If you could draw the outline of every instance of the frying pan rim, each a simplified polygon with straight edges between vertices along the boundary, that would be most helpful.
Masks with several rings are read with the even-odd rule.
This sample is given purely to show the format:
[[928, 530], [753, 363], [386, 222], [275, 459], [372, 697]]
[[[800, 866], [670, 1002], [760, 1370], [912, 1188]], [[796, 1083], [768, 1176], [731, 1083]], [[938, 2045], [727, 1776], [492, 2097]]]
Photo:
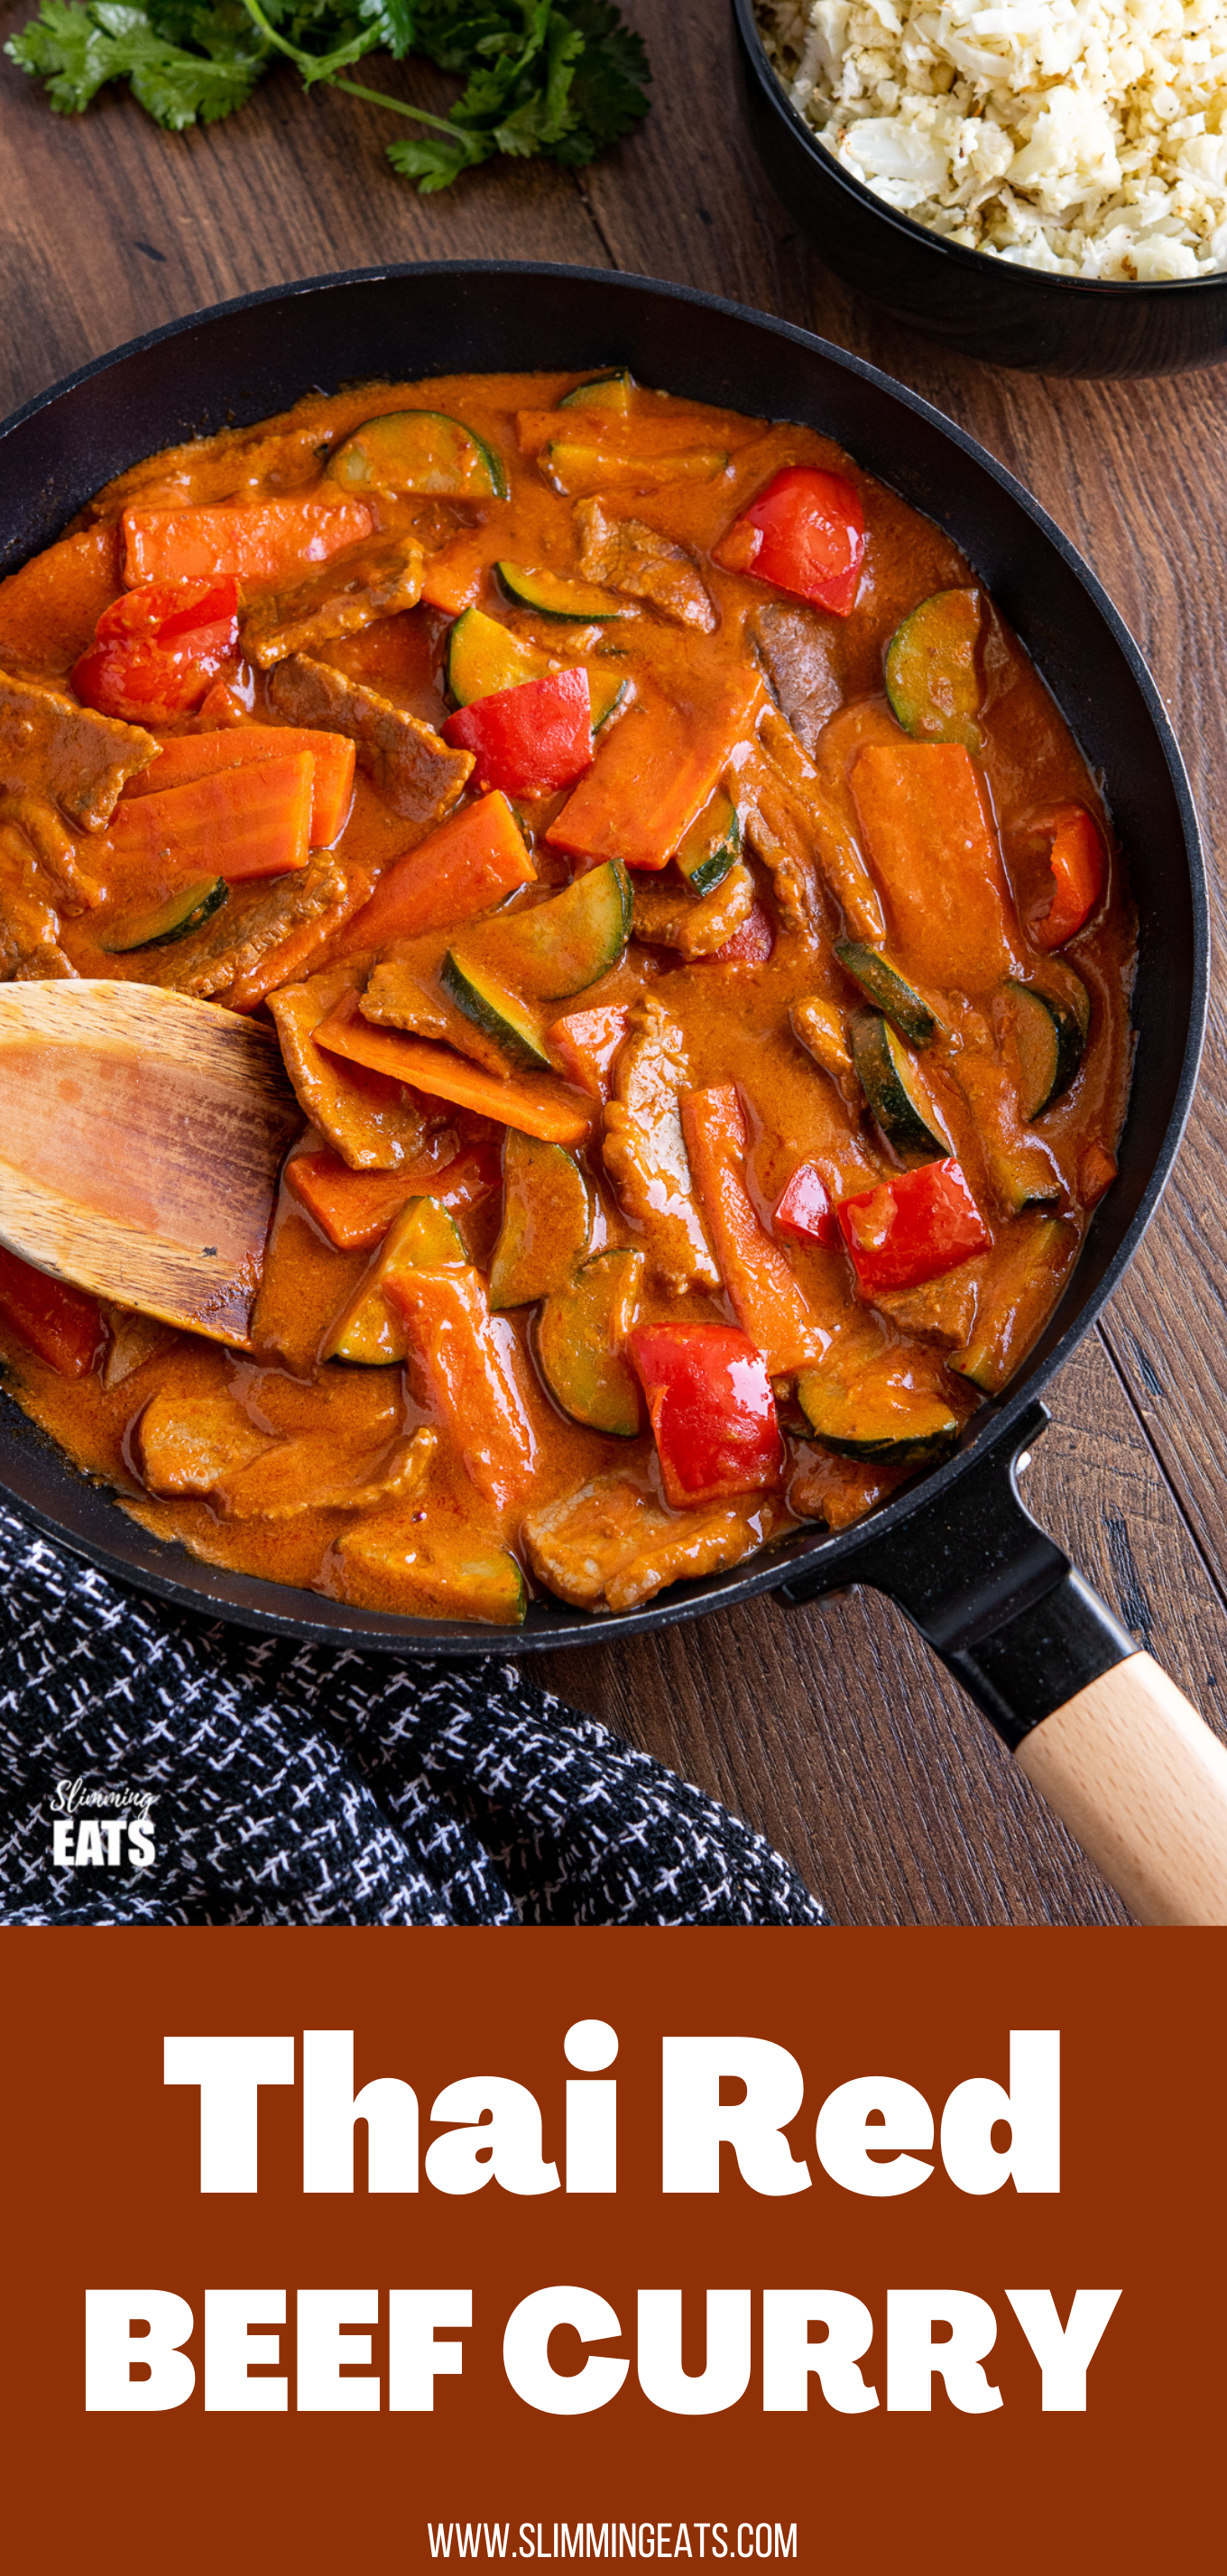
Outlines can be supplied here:
[[[486, 259], [389, 263], [334, 272], [258, 289], [153, 327], [68, 374], [0, 422], [0, 446], [22, 426], [91, 382], [170, 340], [261, 306], [283, 304], [307, 295], [426, 277], [560, 279], [616, 293], [649, 292], [715, 317], [750, 325], [861, 381], [915, 415], [995, 482], [1062, 559], [1115, 643], [1143, 700], [1175, 799], [1189, 881], [1191, 941], [1187, 1034], [1172, 1109], [1133, 1217], [1098, 1282], [1055, 1345], [1021, 1382], [984, 1406], [960, 1451], [849, 1530], [782, 1542], [729, 1582], [716, 1574], [675, 1588], [638, 1610], [608, 1615], [548, 1609], [539, 1626], [517, 1630], [403, 1619], [368, 1612], [360, 1629], [344, 1623], [351, 1606], [193, 1561], [190, 1585], [145, 1559], [140, 1540], [171, 1560], [185, 1555], [176, 1542], [148, 1541], [111, 1500], [104, 1505], [130, 1549], [127, 1555], [71, 1529], [34, 1501], [0, 1484], [0, 1495], [24, 1519], [109, 1576], [198, 1616], [310, 1643], [332, 1642], [351, 1651], [453, 1659], [558, 1651], [636, 1634], [739, 1604], [789, 1581], [811, 1581], [820, 1569], [830, 1589], [869, 1534], [883, 1542], [917, 1511], [949, 1489], [986, 1445], [1016, 1445], [1039, 1392], [1091, 1328], [1134, 1258], [1170, 1178], [1191, 1109], [1204, 1037], [1208, 998], [1209, 914], [1205, 860], [1191, 788], [1166, 710], [1140, 649], [1094, 571], [1032, 493], [969, 433], [918, 394], [856, 354], [789, 322], [690, 286], [632, 273], [554, 262]], [[61, 1471], [101, 1497], [101, 1481], [84, 1476], [48, 1437], [45, 1445]], [[264, 1600], [234, 1598], [224, 1586], [237, 1580]], [[279, 1603], [318, 1603], [315, 1618]]]

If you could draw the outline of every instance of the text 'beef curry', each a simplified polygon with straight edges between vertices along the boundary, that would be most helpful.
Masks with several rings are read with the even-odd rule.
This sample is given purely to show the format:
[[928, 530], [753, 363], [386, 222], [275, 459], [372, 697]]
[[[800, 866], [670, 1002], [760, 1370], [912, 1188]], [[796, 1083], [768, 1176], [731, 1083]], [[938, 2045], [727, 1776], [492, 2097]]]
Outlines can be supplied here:
[[517, 1623], [530, 1581], [593, 1611], [632, 1608], [675, 1580], [736, 1563], [801, 1520], [842, 1528], [956, 1441], [970, 1412], [1014, 1372], [1061, 1293], [1113, 1164], [1128, 1084], [1131, 915], [1104, 812], [1083, 760], [1033, 669], [951, 543], [812, 431], [698, 407], [613, 375], [456, 378], [305, 400], [281, 420], [165, 453], [109, 486], [73, 532], [0, 587], [0, 976], [133, 978], [272, 1019], [305, 1126], [286, 1163], [245, 1351], [98, 1304], [0, 1250], [0, 1345], [10, 1392], [150, 1530], [215, 1562], [389, 1612]]

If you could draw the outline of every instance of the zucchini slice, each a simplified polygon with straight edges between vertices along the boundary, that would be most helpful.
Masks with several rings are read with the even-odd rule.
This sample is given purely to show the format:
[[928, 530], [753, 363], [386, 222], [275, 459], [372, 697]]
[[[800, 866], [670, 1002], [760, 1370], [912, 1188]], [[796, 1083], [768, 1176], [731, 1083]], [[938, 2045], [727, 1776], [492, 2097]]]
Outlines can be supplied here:
[[488, 1294], [491, 1311], [532, 1304], [567, 1286], [586, 1254], [591, 1237], [593, 1209], [590, 1187], [574, 1157], [559, 1145], [509, 1129], [505, 1140], [503, 1166], [504, 1196], [502, 1225], [490, 1265]]
[[467, 1260], [464, 1244], [448, 1210], [430, 1197], [414, 1197], [406, 1203], [349, 1302], [330, 1327], [319, 1357], [368, 1366], [399, 1364], [407, 1355], [407, 1334], [404, 1318], [383, 1292], [388, 1278], [409, 1270], [464, 1265]]
[[719, 786], [685, 833], [674, 854], [675, 862], [694, 895], [703, 897], [720, 884], [738, 858], [741, 847], [741, 827], [737, 808], [725, 789]]
[[555, 1000], [580, 992], [619, 964], [632, 930], [632, 899], [629, 880], [621, 862], [614, 859], [577, 878], [564, 891], [539, 903], [491, 920], [465, 940], [464, 959], [479, 959], [500, 979], [533, 1001]]
[[362, 1605], [409, 1616], [456, 1620], [468, 1619], [506, 1626], [522, 1625], [528, 1601], [524, 1575], [514, 1556], [480, 1531], [468, 1531], [445, 1510], [435, 1513], [429, 1506], [414, 1523], [396, 1513], [365, 1516], [338, 1540], [335, 1551], [342, 1571], [342, 1597]]
[[507, 499], [507, 478], [497, 453], [467, 425], [441, 412], [410, 410], [381, 415], [364, 423], [330, 455], [325, 473], [349, 492], [397, 497], [428, 495], [459, 499]]
[[532, 1072], [553, 1070], [552, 1061], [545, 1049], [534, 1017], [517, 994], [510, 992], [480, 958], [450, 950], [443, 959], [439, 980], [451, 1000], [482, 1034], [491, 1039], [509, 1066]]
[[612, 621], [628, 613], [626, 604], [605, 590], [584, 582], [565, 579], [546, 571], [532, 570], [502, 559], [495, 565], [501, 583], [510, 598], [518, 605], [550, 619], [586, 623]]
[[877, 1011], [864, 1010], [853, 1014], [850, 1030], [853, 1065], [872, 1113], [886, 1141], [901, 1158], [928, 1160], [948, 1155], [950, 1146], [937, 1121], [936, 1113], [912, 1055], [889, 1022]]
[[458, 708], [547, 675], [551, 667], [550, 657], [538, 648], [523, 642], [478, 608], [467, 608], [455, 621], [447, 638], [446, 677], [449, 694]]
[[1090, 1019], [1090, 997], [1081, 986], [1082, 1002], [1070, 1002], [1041, 987], [1010, 979], [1004, 989], [1010, 1003], [1020, 1071], [1019, 1108], [1024, 1124], [1030, 1124], [1070, 1088], [1083, 1062]]
[[898, 1465], [919, 1465], [937, 1457], [957, 1440], [961, 1428], [958, 1416], [944, 1399], [930, 1390], [916, 1390], [868, 1371], [850, 1385], [818, 1369], [801, 1376], [796, 1393], [812, 1432], [827, 1447], [843, 1456]]
[[548, 1297], [537, 1320], [534, 1348], [538, 1366], [549, 1391], [566, 1415], [596, 1431], [623, 1438], [636, 1437], [643, 1417], [638, 1383], [623, 1348], [636, 1317], [645, 1267], [644, 1253], [630, 1248], [601, 1252], [585, 1263], [574, 1279]]
[[988, 1396], [998, 1393], [1018, 1368], [1059, 1297], [1077, 1257], [1079, 1241], [1077, 1227], [1061, 1218], [1037, 1212], [1010, 1231], [1004, 1247], [1005, 1259], [979, 1303], [974, 1327], [967, 1345], [949, 1356], [946, 1365]]
[[640, 457], [594, 441], [587, 443], [577, 436], [574, 440], [554, 439], [547, 444], [537, 462], [546, 481], [554, 490], [567, 495], [591, 495], [613, 488], [632, 487], [651, 491], [680, 481], [709, 481], [728, 470], [728, 451], [702, 448], [684, 449]]
[[624, 369], [609, 372], [582, 383], [560, 399], [558, 408], [589, 406], [611, 412], [626, 412], [631, 409], [636, 386], [630, 372]]
[[915, 991], [881, 953], [859, 942], [835, 941], [834, 952], [841, 965], [868, 1002], [887, 1017], [905, 1040], [917, 1049], [925, 1049], [933, 1039], [937, 1024], [933, 1014]]
[[116, 956], [135, 953], [182, 939], [208, 921], [225, 904], [230, 890], [226, 879], [218, 877], [181, 888], [162, 904], [115, 927], [109, 940], [103, 943], [103, 953]]
[[978, 716], [983, 697], [976, 656], [981, 632], [981, 610], [978, 595], [969, 589], [949, 589], [923, 600], [899, 625], [885, 649], [885, 679], [888, 698], [896, 718], [910, 735], [929, 742], [960, 743], [975, 755], [984, 748]]
[[[545, 676], [562, 665], [537, 646], [522, 640], [476, 607], [461, 613], [450, 630], [446, 661], [447, 690], [458, 707]], [[625, 674], [598, 664], [588, 668], [592, 727], [596, 733], [627, 695], [631, 684]]]

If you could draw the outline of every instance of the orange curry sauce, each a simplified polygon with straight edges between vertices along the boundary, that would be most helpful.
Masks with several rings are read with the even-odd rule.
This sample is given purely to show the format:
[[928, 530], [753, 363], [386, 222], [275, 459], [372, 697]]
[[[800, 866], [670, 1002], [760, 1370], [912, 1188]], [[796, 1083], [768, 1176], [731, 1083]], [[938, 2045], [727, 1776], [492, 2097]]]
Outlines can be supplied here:
[[[654, 724], [702, 752], [700, 803], [721, 783], [741, 819], [734, 885], [695, 898], [676, 868], [631, 873], [637, 935], [588, 988], [537, 1007], [547, 1086], [588, 1123], [573, 1148], [593, 1195], [587, 1258], [624, 1246], [645, 1255], [629, 1322], [744, 1321], [712, 1247], [714, 1222], [692, 1172], [690, 1206], [702, 1257], [685, 1276], [649, 1152], [637, 1183], [606, 1142], [618, 1125], [549, 1035], [560, 1017], [616, 1006], [630, 1011], [623, 1049], [668, 1035], [653, 1106], [632, 1105], [626, 1123], [677, 1115], [679, 1098], [735, 1085], [746, 1139], [739, 1183], [813, 1320], [805, 1364], [772, 1371], [784, 1437], [783, 1472], [766, 1487], [671, 1510], [645, 1411], [633, 1438], [586, 1429], [551, 1397], [538, 1364], [541, 1300], [507, 1306], [491, 1328], [523, 1419], [520, 1471], [490, 1465], [470, 1379], [462, 1437], [434, 1358], [410, 1325], [403, 1363], [320, 1361], [330, 1329], [380, 1247], [340, 1250], [283, 1177], [247, 1354], [110, 1312], [108, 1342], [90, 1374], [62, 1377], [1, 1317], [6, 1389], [142, 1526], [211, 1562], [389, 1611], [515, 1621], [527, 1587], [556, 1591], [595, 1610], [630, 1606], [684, 1575], [734, 1561], [805, 1519], [838, 1529], [873, 1506], [936, 1451], [908, 1424], [946, 1409], [954, 1431], [1017, 1368], [1068, 1280], [1095, 1200], [1110, 1183], [1129, 1082], [1133, 918], [1110, 825], [1083, 757], [1030, 663], [949, 539], [809, 428], [708, 410], [635, 389], [626, 408], [557, 407], [578, 380], [559, 376], [463, 377], [307, 398], [281, 419], [167, 452], [134, 468], [101, 494], [72, 532], [0, 587], [0, 671], [61, 691], [125, 583], [121, 513], [341, 496], [323, 472], [360, 424], [401, 410], [430, 410], [464, 423], [495, 451], [508, 497], [370, 497], [375, 536], [412, 536], [426, 558], [426, 598], [308, 650], [437, 733], [449, 720], [447, 650], [456, 615], [475, 606], [555, 664], [633, 683], [596, 738], [590, 781], [623, 739], [648, 743]], [[363, 952], [347, 929], [391, 863], [426, 848], [444, 815], [396, 811], [360, 741], [352, 810], [333, 848], [327, 903], [243, 951], [244, 925], [260, 926], [282, 880], [235, 886], [218, 920], [189, 939], [109, 954], [116, 926], [172, 897], [201, 864], [68, 825], [84, 892], [60, 903], [40, 879], [44, 910], [55, 914], [55, 972], [133, 976], [257, 1011], [270, 1025], [269, 991], [349, 964], [330, 992], [360, 996], [396, 943]], [[814, 1164], [833, 1208], [918, 1161], [896, 1150], [849, 1058], [855, 1016], [873, 1006], [834, 953], [840, 939], [876, 948], [935, 1017], [936, 1034], [917, 1056], [940, 1137], [935, 1151], [958, 1160], [990, 1244], [928, 1284], [860, 1297], [845, 1241], [805, 1242], [773, 1223], [780, 1197], [799, 1165]], [[873, 824], [865, 752], [918, 739], [905, 733], [885, 695], [884, 655], [904, 618], [935, 593], [972, 594], [977, 617], [973, 776], [994, 880], [984, 904], [947, 877], [941, 832], [898, 845]], [[407, 1176], [409, 1190], [428, 1197], [433, 1176], [464, 1154], [485, 1158], [486, 1193], [452, 1209], [483, 1290], [502, 1217], [498, 1120], [333, 1055], [327, 1070], [350, 1086], [366, 1146], [307, 1125], [294, 1153]], [[859, 494], [866, 548], [854, 605], [846, 616], [712, 561], [731, 526], [785, 466], [825, 468]], [[1051, 1104], [1027, 1117], [1009, 993], [1023, 983], [1089, 1016], [1081, 1062]], [[1107, 872], [1086, 924], [1056, 950], [1041, 944], [1053, 892], [1053, 815], [1083, 807], [1094, 819]], [[247, 724], [325, 724], [237, 656], [203, 708], [151, 728], [161, 742]], [[511, 799], [534, 873], [496, 917], [552, 900], [582, 867], [557, 825], [574, 790]], [[551, 618], [516, 602], [495, 573], [498, 562], [588, 581], [602, 541], [609, 614]], [[816, 1369], [863, 1416], [864, 1439], [815, 1437], [797, 1382]], [[0, 922], [29, 888], [38, 853], [21, 847], [20, 815], [0, 831]], [[662, 787], [648, 757], [641, 797], [624, 757], [626, 855], [633, 861]], [[597, 463], [554, 489], [544, 448], [562, 434], [592, 446]], [[709, 900], [721, 947], [686, 954], [688, 909]], [[405, 1469], [406, 1441], [425, 1427], [437, 1432], [423, 1474]], [[656, 480], [661, 456], [710, 451], [707, 467]], [[619, 556], [607, 523], [635, 525]], [[210, 1436], [191, 1468], [192, 1424]], [[615, 1053], [605, 1079], [628, 1090]]]

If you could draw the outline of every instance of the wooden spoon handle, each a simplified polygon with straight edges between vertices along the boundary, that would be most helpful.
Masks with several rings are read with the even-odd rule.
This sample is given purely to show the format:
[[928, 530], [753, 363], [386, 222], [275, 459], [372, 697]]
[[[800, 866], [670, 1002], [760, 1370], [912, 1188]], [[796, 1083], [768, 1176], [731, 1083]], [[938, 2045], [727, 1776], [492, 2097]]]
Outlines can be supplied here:
[[1145, 1924], [1227, 1925], [1227, 1750], [1149, 1654], [1140, 1651], [1098, 1677], [1024, 1736], [1014, 1758], [1139, 1920]]

